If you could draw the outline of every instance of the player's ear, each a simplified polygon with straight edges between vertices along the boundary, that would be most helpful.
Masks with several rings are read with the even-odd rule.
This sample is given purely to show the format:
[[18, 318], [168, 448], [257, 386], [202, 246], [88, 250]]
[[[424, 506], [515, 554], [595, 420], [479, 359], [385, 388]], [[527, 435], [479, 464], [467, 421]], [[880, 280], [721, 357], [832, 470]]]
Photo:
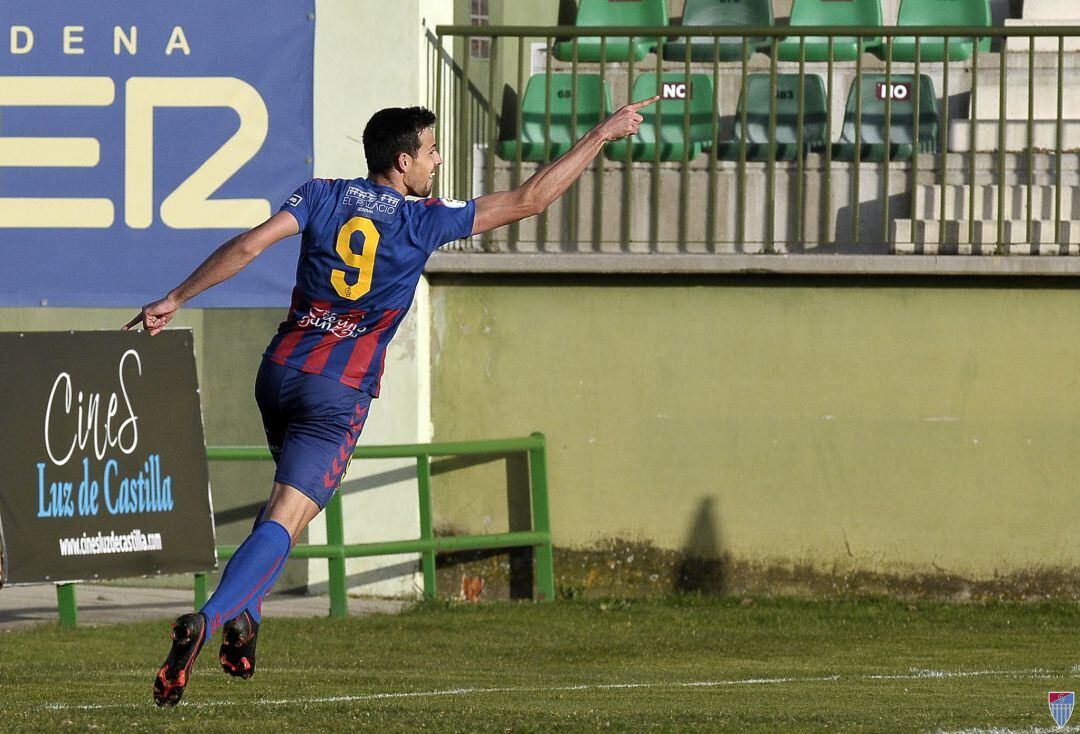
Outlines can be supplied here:
[[404, 174], [407, 172], [408, 167], [412, 164], [414, 159], [409, 154], [402, 152], [397, 155], [395, 162], [395, 167], [399, 173]]

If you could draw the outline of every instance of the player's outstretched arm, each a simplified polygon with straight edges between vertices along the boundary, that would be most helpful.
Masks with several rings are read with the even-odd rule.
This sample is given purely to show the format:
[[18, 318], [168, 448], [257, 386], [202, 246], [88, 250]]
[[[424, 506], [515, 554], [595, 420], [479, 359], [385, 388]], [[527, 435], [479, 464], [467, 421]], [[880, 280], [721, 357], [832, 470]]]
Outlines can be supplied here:
[[160, 300], [145, 305], [140, 312], [121, 329], [128, 330], [140, 323], [151, 335], [155, 335], [164, 329], [178, 309], [186, 302], [198, 294], [238, 273], [267, 248], [281, 239], [298, 233], [299, 229], [296, 219], [287, 212], [279, 212], [263, 223], [227, 241], [216, 250], [179, 285]]
[[660, 97], [653, 97], [642, 101], [625, 105], [581, 138], [567, 153], [538, 172], [514, 190], [489, 194], [477, 198], [473, 230], [474, 235], [539, 214], [564, 193], [581, 175], [607, 142], [636, 133], [643, 118], [638, 111], [657, 101]]

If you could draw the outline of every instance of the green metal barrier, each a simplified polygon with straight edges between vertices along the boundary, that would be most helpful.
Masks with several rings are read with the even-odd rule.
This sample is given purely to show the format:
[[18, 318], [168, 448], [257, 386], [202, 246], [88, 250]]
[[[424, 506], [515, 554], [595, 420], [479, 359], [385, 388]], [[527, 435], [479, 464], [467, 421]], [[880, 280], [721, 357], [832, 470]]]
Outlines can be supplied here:
[[[534, 547], [534, 598], [538, 601], [554, 600], [554, 580], [546, 467], [546, 444], [543, 434], [535, 433], [525, 438], [479, 441], [373, 446], [358, 446], [352, 455], [358, 459], [415, 458], [417, 462], [418, 496], [420, 515], [420, 537], [416, 539], [346, 545], [340, 494], [336, 494], [326, 506], [327, 542], [323, 545], [296, 545], [290, 558], [326, 558], [329, 566], [330, 616], [347, 615], [347, 595], [345, 559], [420, 552], [424, 595], [427, 600], [436, 598], [436, 554], [440, 552], [527, 547]], [[529, 464], [532, 530], [489, 535], [438, 537], [434, 535], [430, 458], [443, 456], [496, 455], [526, 452]], [[269, 450], [261, 447], [211, 447], [206, 451], [210, 461], [246, 461], [271, 460]], [[208, 598], [205, 574], [197, 574], [195, 584], [195, 607], [200, 608]], [[219, 559], [228, 559], [234, 554], [237, 546], [217, 546]]]
[[[545, 73], [571, 73], [570, 94], [546, 92], [541, 111], [532, 106], [524, 111], [533, 122], [542, 118], [545, 139], [551, 139], [552, 125], [566, 125], [569, 139], [577, 138], [578, 73], [601, 77], [601, 96], [612, 79], [625, 73], [628, 96], [640, 75], [655, 75], [658, 82], [680, 73], [688, 85], [696, 74], [712, 73], [718, 92], [712, 103], [713, 132], [696, 158], [687, 152], [673, 160], [632, 161], [629, 144], [624, 159], [600, 160], [594, 166], [591, 227], [582, 225], [579, 184], [567, 193], [561, 221], [556, 225], [545, 212], [538, 220], [534, 243], [523, 240], [521, 226], [511, 227], [497, 246], [485, 235], [483, 250], [545, 251], [552, 229], [563, 237], [556, 250], [600, 251], [603, 238], [617, 236], [619, 252], [662, 251], [680, 252], [717, 250], [717, 223], [731, 224], [734, 244], [745, 245], [753, 224], [765, 253], [806, 250], [824, 246], [865, 247], [863, 229], [879, 225], [865, 217], [864, 185], [879, 178], [880, 233], [888, 241], [892, 224], [909, 208], [912, 232], [936, 215], [943, 231], [947, 220], [944, 194], [938, 211], [923, 218], [917, 191], [919, 184], [958, 185], [949, 174], [966, 176], [967, 222], [956, 221], [957, 242], [976, 245], [976, 189], [997, 185], [996, 249], [1006, 255], [1005, 186], [1026, 186], [1026, 240], [1032, 242], [1036, 172], [1052, 186], [1054, 243], [1062, 243], [1062, 170], [1073, 166], [1063, 158], [1064, 38], [1080, 36], [1080, 26], [1013, 27], [973, 26], [687, 26], [633, 27], [633, 40], [622, 27], [444, 25], [431, 38], [432, 107], [444, 121], [437, 131], [453, 174], [435, 182], [440, 195], [469, 200], [480, 193], [515, 185], [525, 178], [520, 145], [502, 145], [512, 156], [496, 165], [498, 145], [522, 129], [523, 105], [504, 110], [504, 100], [524, 93], [528, 44], [538, 43], [551, 50], [558, 40], [561, 62], [546, 53]], [[808, 152], [800, 123], [794, 161], [778, 160], [774, 138], [760, 164], [747, 160], [747, 110], [736, 111], [736, 99], [720, 98], [720, 71], [740, 75], [744, 99], [750, 73], [768, 73], [773, 94], [767, 129], [776, 131], [778, 106], [775, 97], [779, 73], [805, 76], [818, 73], [825, 78], [830, 113], [826, 122], [827, 143], [820, 152]], [[1035, 145], [1035, 43], [1040, 38], [1057, 39], [1057, 118], [1038, 118], [1056, 130], [1053, 144]], [[1028, 57], [1027, 145], [1007, 150], [1005, 119], [1010, 57], [1020, 59]], [[926, 141], [919, 119], [930, 115], [920, 97], [894, 98], [893, 87], [931, 74], [941, 103], [935, 143], [913, 152], [905, 140]], [[978, 149], [979, 73], [997, 70], [1000, 107], [995, 148]], [[742, 114], [737, 139], [726, 141], [737, 206], [717, 213], [721, 201], [716, 121]], [[958, 155], [950, 159], [950, 101], [959, 106], [956, 78], [970, 76], [969, 116], [958, 124], [969, 132], [966, 168], [957, 174]], [[712, 56], [706, 61], [698, 41], [694, 58], [664, 60], [665, 42], [671, 39], [712, 39]], [[880, 106], [864, 104], [863, 73], [883, 76], [887, 92]], [[832, 117], [852, 89], [852, 139], [836, 140], [841, 125]], [[621, 166], [621, 194], [606, 202], [600, 192], [606, 166]], [[748, 184], [750, 164], [764, 175], [766, 198], [753, 208]], [[643, 112], [658, 128], [674, 131], [678, 124], [660, 103]], [[857, 39], [868, 50], [851, 61], [838, 61], [838, 39]], [[648, 227], [631, 224], [641, 217], [634, 190], [648, 176]], [[583, 38], [600, 38], [599, 61], [582, 62], [577, 51]], [[627, 42], [654, 42], [656, 53], [642, 61], [626, 51]], [[682, 140], [709, 126], [692, 124], [688, 105], [682, 105]], [[490, 58], [471, 60], [472, 39], [489, 39]], [[843, 242], [833, 221], [840, 207], [850, 211]], [[736, 61], [729, 61], [731, 40], [741, 41], [743, 52]], [[676, 233], [660, 237], [660, 222], [677, 222]], [[1002, 46], [996, 63], [985, 61], [994, 40]], [[1014, 46], [1004, 50], [1010, 38], [1027, 40], [1027, 55]], [[757, 50], [769, 56], [768, 65], [748, 63]], [[841, 87], [834, 78], [854, 71], [854, 81]], [[611, 48], [621, 43], [620, 62], [609, 62]], [[778, 234], [778, 213], [782, 204], [787, 228]], [[815, 231], [807, 222], [808, 211], [820, 217]], [[913, 122], [913, 129], [894, 127], [896, 118]], [[840, 193], [839, 172], [846, 174], [847, 194]], [[889, 199], [898, 193], [907, 197], [902, 208]], [[474, 157], [486, 152], [486, 165], [474, 167]], [[793, 193], [783, 190], [779, 174], [787, 176]], [[806, 111], [802, 97], [795, 102], [800, 120]], [[898, 114], [897, 105], [913, 106], [913, 113]], [[550, 161], [559, 150], [545, 150], [541, 160]], [[897, 180], [909, 182], [896, 192]]]
[[[420, 538], [374, 543], [346, 544], [340, 494], [336, 494], [326, 506], [327, 542], [322, 545], [301, 544], [294, 547], [290, 558], [325, 558], [329, 566], [330, 617], [347, 616], [347, 594], [345, 559], [409, 553], [421, 553], [424, 599], [436, 598], [436, 553], [533, 547], [534, 552], [533, 594], [535, 601], [546, 602], [555, 599], [553, 561], [547, 481], [546, 442], [542, 433], [534, 433], [528, 437], [498, 440], [369, 446], [358, 446], [352, 455], [358, 459], [416, 458], [417, 464]], [[493, 455], [508, 455], [522, 452], [528, 456], [532, 529], [501, 534], [439, 537], [434, 536], [431, 473], [431, 457]], [[270, 461], [272, 457], [266, 447], [208, 447], [207, 456], [210, 461]], [[57, 588], [59, 618], [62, 626], [75, 627], [77, 623], [75, 584], [59, 584]], [[208, 598], [207, 574], [194, 575], [194, 603], [197, 610]], [[218, 559], [230, 559], [237, 546], [217, 546]]]

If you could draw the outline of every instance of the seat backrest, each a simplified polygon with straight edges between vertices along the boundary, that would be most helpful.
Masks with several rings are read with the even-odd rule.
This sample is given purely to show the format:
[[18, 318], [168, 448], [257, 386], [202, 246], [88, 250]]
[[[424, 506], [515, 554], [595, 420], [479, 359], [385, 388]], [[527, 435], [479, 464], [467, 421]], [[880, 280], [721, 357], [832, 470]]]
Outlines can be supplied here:
[[795, 26], [880, 26], [883, 22], [883, 18], [880, 0], [794, 0], [791, 12], [790, 25]]
[[[890, 124], [890, 144], [915, 144], [915, 80], [913, 75], [892, 75], [891, 84], [886, 86], [886, 75], [863, 75], [861, 84], [853, 82], [849, 92], [842, 135], [843, 141], [852, 142], [856, 141], [857, 109], [857, 92], [861, 85], [862, 93], [862, 122], [861, 141], [865, 144], [881, 144], [885, 143], [886, 99], [891, 89]], [[939, 134], [939, 109], [932, 79], [922, 74], [918, 87], [919, 100], [919, 142], [935, 141]]]
[[[577, 74], [576, 94], [571, 73], [552, 73], [550, 88], [550, 139], [555, 142], [571, 142], [599, 123], [602, 119], [611, 113], [612, 107], [610, 90], [607, 84], [601, 85], [601, 77], [595, 74]], [[522, 140], [542, 141], [546, 138], [545, 120], [548, 94], [546, 74], [536, 74], [529, 79], [522, 104]], [[577, 131], [572, 130], [575, 96], [576, 100]]]
[[989, 0], [902, 0], [896, 25], [905, 26], [941, 26], [952, 25], [975, 26], [992, 26], [992, 17]]
[[[769, 144], [771, 74], [750, 74], [747, 81], [747, 100], [741, 99], [736, 115], [733, 140], [742, 141], [742, 113], [746, 104], [747, 129], [746, 138], [747, 143]], [[799, 74], [778, 74], [776, 78], [776, 142], [780, 144], [798, 144], [800, 79]], [[801, 88], [804, 99], [803, 112], [803, 142], [825, 142], [828, 110], [824, 80], [818, 74], [807, 74], [803, 79]]]
[[656, 73], [644, 73], [636, 78], [631, 94], [635, 100], [645, 99], [658, 94], [662, 99], [650, 107], [640, 111], [644, 119], [643, 128], [655, 128], [656, 114], [660, 114], [660, 125], [664, 133], [661, 138], [668, 140], [681, 140], [684, 120], [684, 112], [689, 106], [690, 114], [690, 141], [712, 141], [714, 86], [711, 75], [701, 74], [692, 74], [688, 84], [683, 72], [671, 72], [662, 75], [658, 89]]
[[587, 26], [663, 26], [668, 24], [667, 0], [580, 0], [575, 23], [578, 27]]
[[772, 6], [772, 0], [686, 0], [683, 15], [683, 25], [694, 26], [771, 26], [774, 22]]

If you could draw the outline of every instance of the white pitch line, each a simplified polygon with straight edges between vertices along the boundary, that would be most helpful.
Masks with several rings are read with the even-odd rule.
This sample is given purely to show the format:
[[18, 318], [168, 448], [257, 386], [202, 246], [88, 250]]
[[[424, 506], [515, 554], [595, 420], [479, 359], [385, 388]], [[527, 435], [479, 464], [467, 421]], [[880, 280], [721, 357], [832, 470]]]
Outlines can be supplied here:
[[[499, 693], [528, 693], [537, 694], [558, 692], [649, 689], [706, 688], [845, 681], [906, 680], [929, 681], [971, 677], [1017, 677], [1040, 678], [1061, 674], [1045, 669], [1033, 668], [1018, 670], [943, 671], [913, 669], [909, 674], [843, 676], [836, 674], [826, 676], [759, 678], [682, 682], [582, 684], [565, 686], [503, 687], [468, 687], [423, 691], [388, 692], [336, 696], [265, 700], [257, 701], [257, 705], [270, 706], [372, 701], [377, 700], [458, 696]], [[143, 708], [145, 703], [132, 702], [119, 704], [46, 704], [43, 708], [50, 710], [95, 710], [119, 708]], [[221, 700], [198, 702], [181, 702], [181, 707], [208, 708], [237, 705], [250, 706], [250, 701]], [[983, 730], [973, 729], [949, 734], [980, 734]], [[1004, 734], [1009, 730], [985, 730], [989, 734]], [[1022, 734], [1041, 734], [1041, 730], [1029, 730]], [[1061, 731], [1055, 728], [1047, 732]]]

